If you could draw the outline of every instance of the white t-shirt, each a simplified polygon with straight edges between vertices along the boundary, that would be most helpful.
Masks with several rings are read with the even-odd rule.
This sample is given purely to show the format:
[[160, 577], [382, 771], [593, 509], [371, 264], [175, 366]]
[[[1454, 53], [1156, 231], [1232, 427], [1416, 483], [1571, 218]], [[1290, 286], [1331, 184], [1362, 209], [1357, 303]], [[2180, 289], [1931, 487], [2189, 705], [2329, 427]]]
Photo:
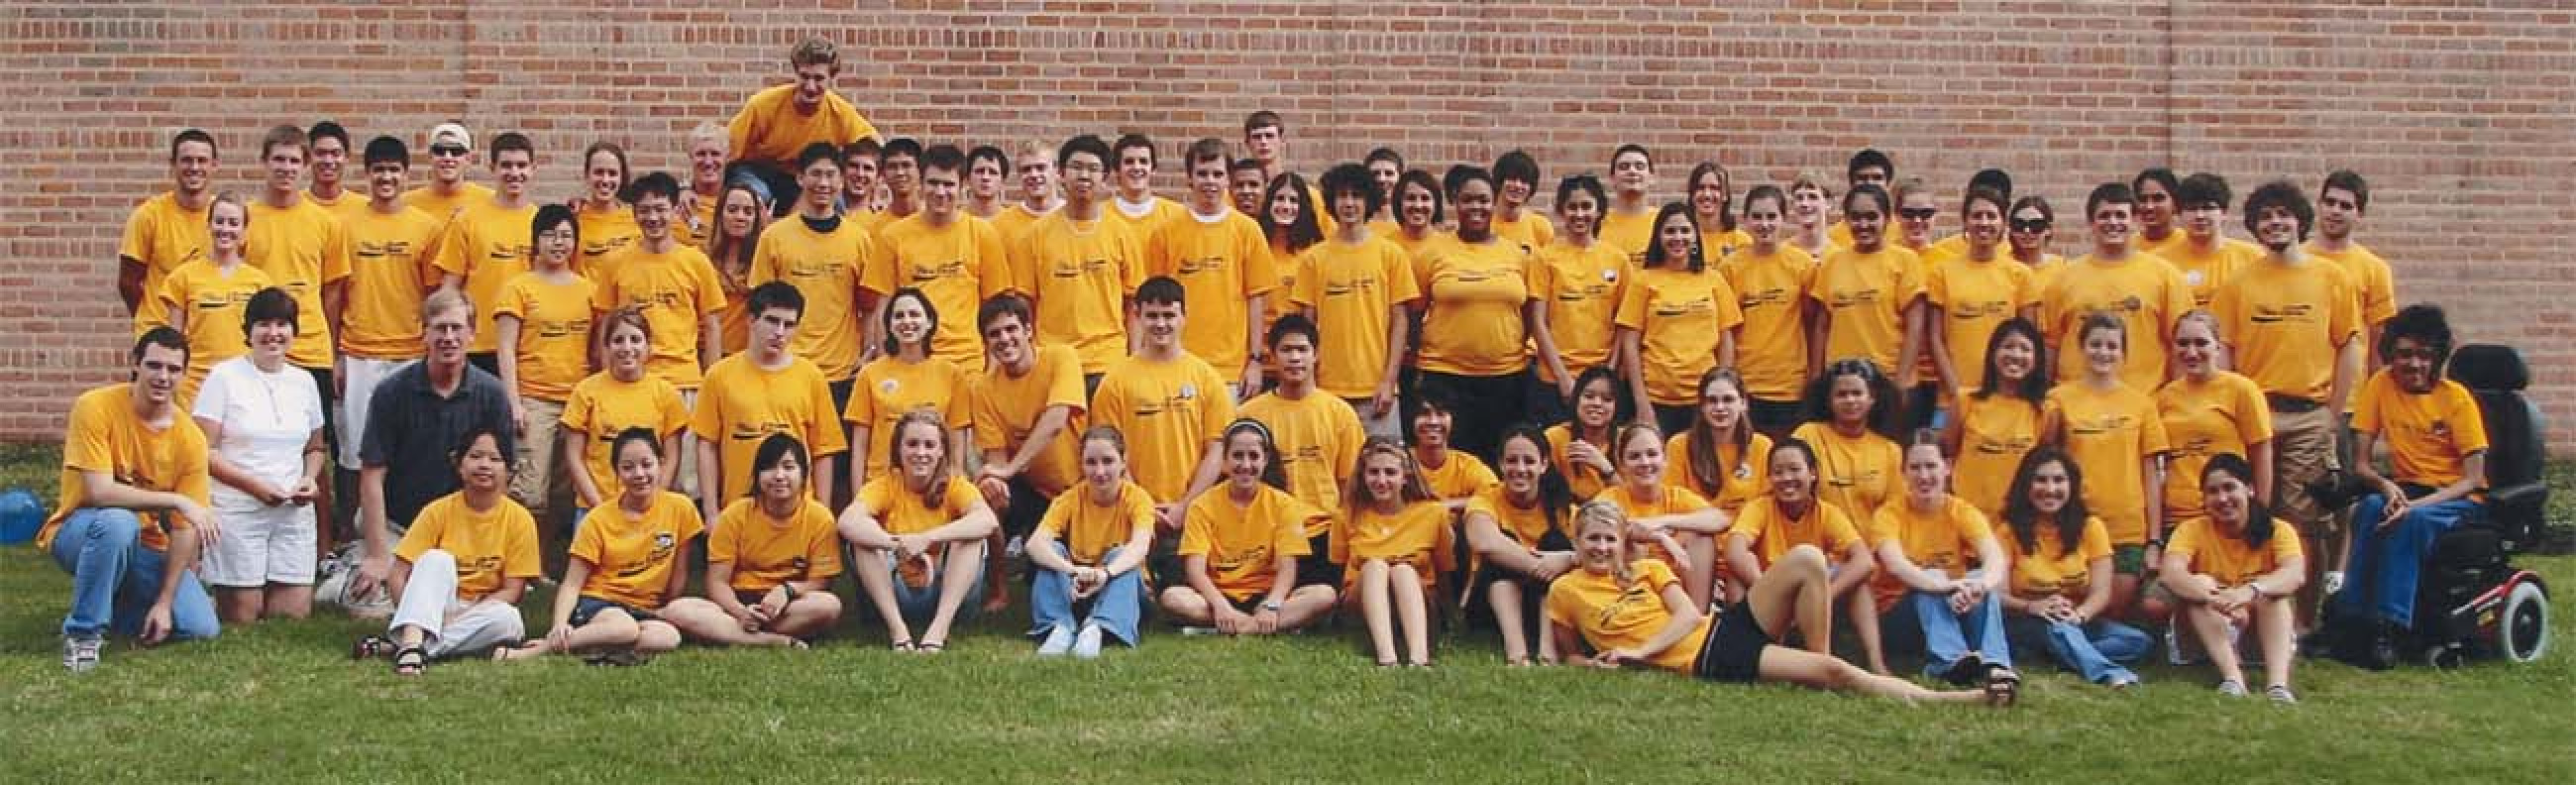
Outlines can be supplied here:
[[[301, 483], [304, 450], [313, 432], [325, 424], [319, 392], [309, 371], [288, 364], [275, 373], [264, 373], [247, 357], [239, 357], [214, 365], [198, 393], [192, 416], [221, 425], [221, 440], [212, 446], [214, 451], [239, 467], [280, 489], [290, 491]], [[210, 487], [210, 500], [217, 510], [254, 511], [264, 506], [254, 497], [219, 481]]]

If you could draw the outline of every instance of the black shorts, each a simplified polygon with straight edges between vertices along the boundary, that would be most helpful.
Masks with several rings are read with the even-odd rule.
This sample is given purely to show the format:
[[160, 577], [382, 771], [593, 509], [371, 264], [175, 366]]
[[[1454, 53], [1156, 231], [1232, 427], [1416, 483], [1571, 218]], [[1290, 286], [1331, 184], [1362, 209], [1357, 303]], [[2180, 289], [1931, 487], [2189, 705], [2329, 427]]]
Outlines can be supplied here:
[[1543, 607], [1549, 583], [1486, 562], [1479, 566], [1467, 584], [1467, 595], [1462, 599], [1466, 626], [1474, 630], [1498, 629], [1498, 620], [1491, 605], [1489, 587], [1498, 582], [1511, 581], [1519, 586], [1523, 597], [1522, 629], [1544, 631], [1545, 620]]
[[1748, 416], [1756, 429], [1777, 439], [1783, 437], [1803, 422], [1802, 412], [1803, 403], [1797, 400], [1779, 401], [1769, 401], [1758, 399], [1749, 399]]
[[[854, 388], [855, 378], [827, 382], [827, 388], [836, 408], [845, 412]], [[864, 446], [860, 451], [864, 453]]]
[[1694, 675], [1700, 679], [1723, 682], [1750, 683], [1758, 679], [1760, 658], [1764, 648], [1774, 643], [1772, 637], [1762, 629], [1747, 603], [1739, 602], [1723, 611], [1708, 635], [1694, 664]]
[[1297, 558], [1297, 574], [1294, 588], [1312, 585], [1322, 585], [1340, 592], [1343, 582], [1343, 567], [1329, 560], [1329, 532], [1310, 537], [1310, 554]]
[[613, 608], [623, 610], [638, 623], [659, 620], [654, 613], [621, 603], [593, 597], [584, 596], [579, 598], [575, 608], [568, 620], [570, 626], [576, 628], [586, 625], [600, 612]]

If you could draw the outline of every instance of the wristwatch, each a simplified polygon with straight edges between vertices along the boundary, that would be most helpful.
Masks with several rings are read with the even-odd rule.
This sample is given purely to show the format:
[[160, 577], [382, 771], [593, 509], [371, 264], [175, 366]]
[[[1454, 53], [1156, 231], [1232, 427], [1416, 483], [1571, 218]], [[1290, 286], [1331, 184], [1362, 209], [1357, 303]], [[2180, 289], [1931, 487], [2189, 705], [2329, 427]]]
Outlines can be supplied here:
[[1266, 600], [1260, 604], [1260, 609], [1275, 612], [1282, 610], [1283, 606], [1281, 602], [1274, 600]]

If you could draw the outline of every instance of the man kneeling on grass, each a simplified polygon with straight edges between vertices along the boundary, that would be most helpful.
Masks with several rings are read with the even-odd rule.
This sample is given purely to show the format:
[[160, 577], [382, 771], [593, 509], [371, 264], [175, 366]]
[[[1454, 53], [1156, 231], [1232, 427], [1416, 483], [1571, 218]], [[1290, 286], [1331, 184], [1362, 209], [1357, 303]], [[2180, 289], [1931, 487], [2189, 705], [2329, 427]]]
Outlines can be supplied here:
[[72, 578], [72, 607], [62, 623], [64, 666], [74, 673], [88, 672], [98, 664], [105, 630], [134, 635], [143, 645], [216, 636], [220, 625], [210, 596], [193, 572], [202, 540], [217, 536], [217, 522], [209, 507], [208, 445], [201, 429], [174, 405], [173, 396], [189, 364], [187, 338], [165, 325], [146, 330], [131, 350], [133, 381], [100, 387], [78, 397], [69, 415], [57, 508], [36, 540]]

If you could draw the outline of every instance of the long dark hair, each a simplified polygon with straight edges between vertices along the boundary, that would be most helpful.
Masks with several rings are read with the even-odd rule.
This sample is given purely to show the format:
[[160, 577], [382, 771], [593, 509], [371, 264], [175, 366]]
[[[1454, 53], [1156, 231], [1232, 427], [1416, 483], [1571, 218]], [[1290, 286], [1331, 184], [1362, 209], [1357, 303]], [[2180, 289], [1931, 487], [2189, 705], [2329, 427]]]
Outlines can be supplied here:
[[2013, 389], [2003, 392], [2037, 405], [2043, 402], [2052, 382], [2046, 355], [2046, 343], [2037, 325], [2025, 317], [2014, 316], [1997, 325], [1987, 340], [1985, 358], [1980, 386], [1973, 394], [1981, 400], [1991, 398], [1999, 389], [2002, 379], [1995, 362], [1997, 350], [2006, 337], [2020, 335], [2032, 344], [2034, 353], [2033, 366], [2022, 382]]
[[[1579, 402], [1584, 390], [1596, 381], [1607, 382], [1612, 386], [1610, 396], [1614, 401], [1612, 416], [1604, 428], [1614, 436], [1620, 424], [1636, 418], [1633, 400], [1630, 396], [1619, 394], [1622, 387], [1618, 373], [1606, 363], [1588, 368], [1576, 375], [1574, 383], [1575, 399], [1568, 404]], [[1569, 430], [1575, 437], [1581, 437], [1585, 428], [1578, 416], [1568, 418]]]
[[[1301, 251], [1322, 241], [1323, 237], [1317, 212], [1322, 207], [1314, 204], [1305, 179], [1292, 171], [1276, 176], [1264, 189], [1256, 218], [1268, 239], [1293, 253]], [[1283, 189], [1289, 191], [1301, 206], [1299, 215], [1291, 224], [1279, 225], [1272, 218], [1269, 207]]]
[[1562, 516], [1576, 501], [1569, 483], [1549, 458], [1550, 446], [1544, 434], [1537, 426], [1521, 423], [1506, 427], [1497, 443], [1496, 452], [1498, 464], [1504, 446], [1516, 439], [1527, 440], [1541, 455], [1541, 470], [1536, 489], [1539, 504], [1551, 531], [1564, 531]]
[[1737, 228], [1733, 205], [1731, 176], [1721, 164], [1713, 161], [1707, 161], [1699, 164], [1693, 168], [1685, 182], [1684, 192], [1686, 196], [1695, 191], [1702, 177], [1714, 173], [1721, 182], [1722, 199], [1719, 208], [1720, 231], [1732, 231]]
[[[1726, 478], [1730, 473], [1748, 470], [1752, 457], [1749, 448], [1752, 432], [1748, 412], [1739, 416], [1728, 441], [1735, 448], [1737, 457], [1732, 467], [1723, 465], [1718, 440], [1704, 414], [1695, 412], [1685, 433], [1685, 464], [1691, 483], [1697, 487], [1714, 489], [1723, 487]], [[1695, 389], [1695, 394], [1704, 400], [1710, 385], [1723, 381], [1733, 386], [1749, 408], [1750, 401], [1739, 374], [1732, 368], [1716, 367], [1704, 373]]]
[[2041, 444], [2026, 455], [2016, 470], [2007, 492], [2003, 516], [2024, 555], [2037, 555], [2037, 528], [2041, 515], [2030, 500], [2031, 488], [2037, 467], [2052, 462], [2058, 463], [2067, 474], [2069, 485], [2067, 502], [2053, 517], [2061, 554], [2073, 552], [2079, 546], [2089, 513], [2083, 501], [2083, 480], [2081, 466], [2059, 447]]
[[1283, 491], [1289, 489], [1279, 450], [1270, 428], [1260, 421], [1250, 418], [1239, 418], [1227, 427], [1220, 442], [1221, 450], [1237, 435], [1247, 433], [1255, 434], [1264, 457], [1264, 466], [1259, 480], [1264, 484]]
[[2212, 475], [2224, 472], [2249, 487], [2249, 498], [2246, 518], [2241, 528], [2242, 539], [2249, 545], [2258, 547], [2266, 545], [2276, 530], [2274, 519], [2267, 505], [2260, 498], [2251, 498], [2250, 489], [2255, 475], [2253, 468], [2245, 458], [2231, 451], [2212, 455], [2202, 469], [2200, 481], [2205, 489]]
[[1852, 376], [1860, 378], [1872, 393], [1872, 405], [1864, 420], [1868, 428], [1891, 441], [1901, 438], [1905, 430], [1902, 422], [1901, 395], [1893, 380], [1871, 360], [1856, 357], [1832, 361], [1808, 383], [1804, 406], [1805, 420], [1832, 425], [1834, 419], [1831, 402], [1833, 384], [1839, 377]]
[[[1687, 202], [1675, 201], [1666, 203], [1657, 213], [1651, 225], [1648, 244], [1644, 256], [1644, 266], [1649, 269], [1672, 269], [1677, 267], [1697, 274], [1705, 269], [1705, 252], [1700, 247], [1698, 236], [1701, 229]], [[1677, 214], [1693, 227], [1692, 249], [1687, 260], [1674, 260], [1667, 257], [1660, 238], [1662, 227]]]

